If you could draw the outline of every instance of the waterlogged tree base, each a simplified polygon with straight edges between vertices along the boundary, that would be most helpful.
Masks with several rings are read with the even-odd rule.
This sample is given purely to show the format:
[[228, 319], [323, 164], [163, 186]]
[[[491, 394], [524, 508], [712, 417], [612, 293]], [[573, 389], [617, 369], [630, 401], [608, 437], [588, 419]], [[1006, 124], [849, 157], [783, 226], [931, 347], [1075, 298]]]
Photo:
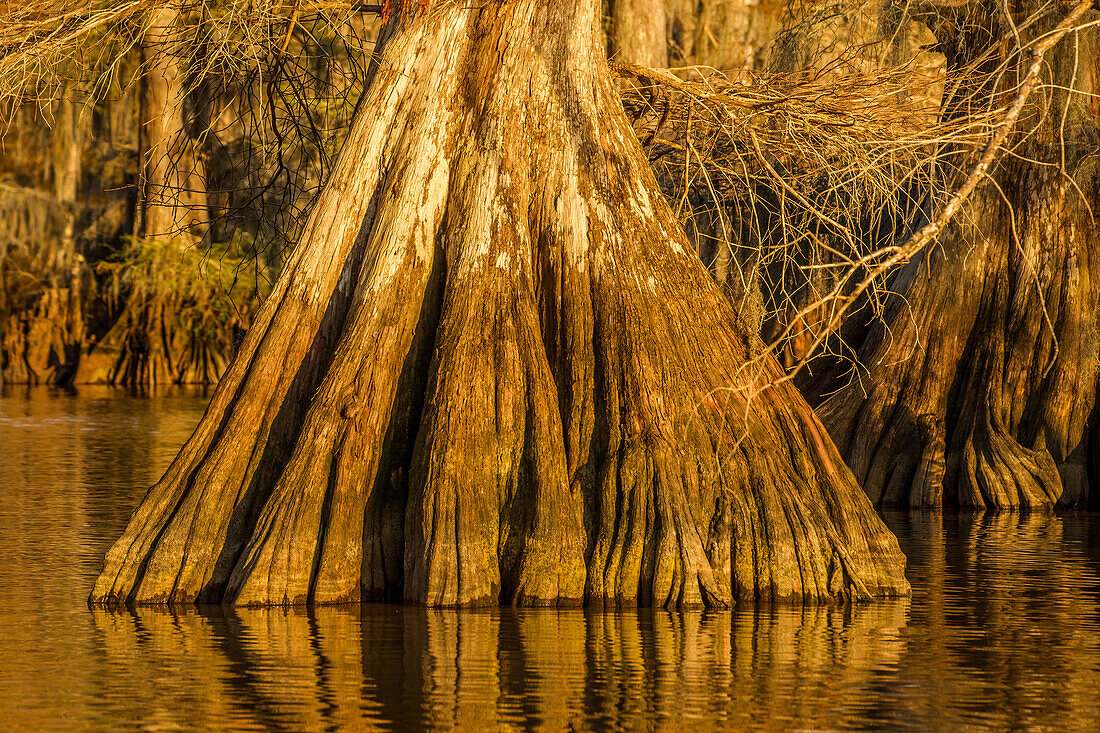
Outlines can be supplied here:
[[445, 2], [424, 13], [398, 11], [382, 33], [370, 87], [329, 184], [317, 204], [293, 257], [222, 380], [200, 425], [108, 555], [91, 600], [98, 603], [302, 604], [394, 599], [435, 606], [601, 604], [723, 607], [740, 600], [839, 600], [908, 593], [903, 556], [798, 392], [788, 382], [753, 392], [781, 374], [773, 361], [751, 359], [761, 344], [745, 329], [695, 257], [659, 190], [615, 95], [604, 61], [595, 3], [500, 2], [476, 11]]
[[80, 361], [74, 381], [79, 384], [107, 384], [136, 388], [170, 385], [214, 385], [226, 370], [233, 344], [233, 323], [216, 330], [189, 329], [180, 315], [189, 305], [181, 298], [148, 298], [134, 296], [124, 305], [120, 316], [108, 331]]
[[44, 289], [30, 311], [8, 315], [6, 322], [0, 323], [0, 384], [38, 384], [65, 385], [71, 382], [79, 359], [82, 339], [84, 335], [80, 287], [82, 283], [74, 277], [74, 283], [68, 288], [52, 287]]
[[[1051, 49], [1044, 59], [1045, 90], [1035, 96], [1037, 108], [1022, 116], [1020, 141], [991, 171], [989, 184], [978, 190], [936, 243], [900, 270], [890, 288], [898, 293], [879, 318], [869, 322], [851, 319], [842, 333], [843, 358], [821, 361], [802, 386], [862, 486], [878, 506], [919, 508], [958, 507], [995, 511], [1046, 508], [1079, 503], [1089, 493], [1082, 468], [1086, 425], [1096, 397], [1097, 351], [1100, 340], [1100, 262], [1095, 245], [1100, 234], [1095, 217], [1100, 195], [1100, 171], [1095, 152], [1100, 144], [1100, 108], [1095, 104], [1097, 51], [1096, 10], [1083, 16], [1084, 30]], [[999, 37], [999, 15], [976, 10], [967, 23], [937, 25], [941, 47], [958, 47], [948, 66], [952, 74], [972, 73], [972, 60], [987, 57], [989, 39]], [[1039, 39], [1063, 16], [1053, 12], [1028, 31]], [[1036, 2], [1018, 2], [1013, 17], [1029, 17], [1041, 9]], [[960, 29], [989, 23], [990, 32], [963, 34]], [[947, 108], [970, 105], [954, 100]]]

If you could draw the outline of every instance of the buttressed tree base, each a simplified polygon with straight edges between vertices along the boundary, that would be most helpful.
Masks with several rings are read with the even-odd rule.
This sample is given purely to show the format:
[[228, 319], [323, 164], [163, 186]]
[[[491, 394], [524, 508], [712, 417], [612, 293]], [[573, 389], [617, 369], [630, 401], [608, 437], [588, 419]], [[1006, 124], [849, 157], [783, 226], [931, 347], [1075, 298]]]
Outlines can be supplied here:
[[292, 258], [220, 384], [198, 428], [110, 551], [90, 599], [100, 603], [181, 603], [292, 604], [394, 599], [439, 606], [494, 604], [727, 605], [738, 600], [832, 600], [908, 593], [903, 556], [803, 399], [771, 360], [752, 358], [761, 349], [699, 262], [662, 195], [619, 102], [607, 70], [596, 0], [496, 0], [483, 3], [405, 3], [394, 7], [378, 42], [372, 77], [343, 151]]
[[[820, 362], [804, 388], [860, 482], [876, 504], [915, 508], [958, 507], [993, 510], [1016, 510], [1078, 504], [1087, 498], [1086, 425], [1096, 402], [1097, 348], [1100, 338], [1100, 259], [1097, 255], [1100, 172], [1096, 153], [1100, 145], [1100, 34], [1093, 25], [1100, 20], [1100, 9], [1080, 9], [1079, 29], [1044, 56], [1042, 92], [1034, 95], [1006, 154], [937, 243], [901, 269], [889, 287], [898, 293], [879, 318], [851, 318], [843, 332], [843, 358]], [[934, 26], [956, 94], [945, 101], [945, 115], [959, 115], [990, 106], [1018, 83], [1030, 59], [1007, 48], [990, 54], [1019, 22], [1026, 48], [1052, 33], [1067, 11], [1030, 0], [1013, 0], [1011, 23], [1000, 9], [973, 5]]]

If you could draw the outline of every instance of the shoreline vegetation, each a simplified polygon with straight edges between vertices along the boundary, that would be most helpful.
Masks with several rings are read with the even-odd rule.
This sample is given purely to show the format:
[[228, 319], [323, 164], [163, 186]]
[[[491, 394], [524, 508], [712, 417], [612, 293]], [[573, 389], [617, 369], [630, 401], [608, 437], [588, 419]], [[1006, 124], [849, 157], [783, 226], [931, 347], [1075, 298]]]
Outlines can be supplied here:
[[1100, 201], [1100, 13], [1091, 2], [792, 2], [746, 7], [725, 0], [495, 1], [473, 8], [448, 0], [382, 2], [121, 0], [42, 2], [11, 13], [0, 35], [0, 100], [9, 119], [0, 164], [0, 383], [217, 384], [207, 415], [108, 555], [92, 602], [287, 605], [391, 599], [436, 606], [589, 604], [724, 607], [740, 601], [838, 602], [908, 594], [904, 559], [876, 507], [1007, 509], [1090, 505], [1100, 436], [1095, 411], [1100, 342], [1100, 234], [1092, 208]]

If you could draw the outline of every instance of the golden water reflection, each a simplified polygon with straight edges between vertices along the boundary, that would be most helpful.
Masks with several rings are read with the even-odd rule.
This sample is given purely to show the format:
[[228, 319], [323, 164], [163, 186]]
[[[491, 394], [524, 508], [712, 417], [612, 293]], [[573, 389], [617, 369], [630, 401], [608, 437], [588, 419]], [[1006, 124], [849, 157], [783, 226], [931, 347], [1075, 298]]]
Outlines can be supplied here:
[[897, 630], [906, 622], [905, 601], [856, 608], [733, 614], [643, 612], [587, 614], [576, 610], [461, 611], [375, 606], [362, 609], [256, 610], [175, 613], [150, 609], [121, 613], [93, 610], [96, 644], [107, 666], [132, 671], [125, 687], [110, 689], [111, 697], [135, 702], [117, 713], [134, 720], [150, 709], [158, 710], [157, 727], [193, 727], [211, 721], [230, 721], [234, 727], [289, 731], [421, 727], [491, 730], [521, 726], [548, 730], [652, 726], [678, 731], [692, 725], [731, 727], [768, 722], [780, 727], [841, 727], [872, 705], [875, 677], [896, 667], [906, 650]]
[[988, 517], [912, 514], [886, 515], [908, 556], [913, 599], [835, 608], [737, 610], [723, 613], [593, 612], [574, 610], [431, 611], [394, 605], [305, 610], [89, 610], [84, 603], [105, 549], [120, 531], [130, 511], [191, 430], [205, 405], [203, 394], [177, 391], [142, 398], [84, 389], [79, 395], [28, 390], [0, 392], [0, 721], [17, 730], [406, 730], [423, 728], [576, 730], [875, 729], [943, 730], [978, 727], [1093, 731], [1100, 728], [1100, 516], [1005, 515]]

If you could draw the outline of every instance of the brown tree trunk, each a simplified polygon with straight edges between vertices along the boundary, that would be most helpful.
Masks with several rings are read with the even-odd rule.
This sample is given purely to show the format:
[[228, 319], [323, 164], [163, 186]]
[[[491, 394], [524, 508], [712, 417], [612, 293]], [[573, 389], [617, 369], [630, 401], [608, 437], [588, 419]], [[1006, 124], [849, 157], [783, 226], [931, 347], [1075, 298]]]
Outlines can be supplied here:
[[610, 7], [611, 15], [611, 30], [609, 40], [609, 55], [619, 61], [655, 68], [667, 67], [669, 62], [666, 9], [667, 0], [613, 0]]
[[[760, 68], [762, 53], [775, 29], [782, 9], [782, 3], [775, 0], [700, 0], [693, 2], [682, 0], [666, 0], [669, 4], [672, 66], [704, 65], [723, 70], [743, 68]], [[677, 35], [677, 29], [684, 29]]]
[[135, 231], [148, 238], [177, 238], [190, 243], [204, 235], [208, 221], [204, 164], [189, 131], [188, 80], [179, 57], [181, 52], [181, 0], [172, 0], [155, 12], [141, 41], [142, 75], [140, 85], [139, 118], [139, 153], [142, 163], [140, 199], [141, 220]]
[[725, 70], [757, 67], [762, 59], [761, 53], [775, 27], [780, 15], [781, 4], [772, 0], [757, 2], [750, 0], [610, 0], [608, 7], [610, 24], [609, 39], [609, 55], [617, 61], [655, 68], [703, 65]]
[[[1048, 53], [1047, 84], [1022, 122], [1011, 150], [938, 243], [898, 272], [892, 287], [902, 295], [891, 302], [880, 320], [848, 323], [842, 334], [859, 366], [853, 374], [848, 360], [818, 371], [805, 389], [863, 487], [877, 504], [918, 507], [950, 505], [1004, 509], [1054, 505], [1065, 497], [1060, 468], [1078, 446], [1094, 399], [1098, 342], [1098, 231], [1093, 215], [1100, 201], [1096, 156], [1100, 141], [1095, 98], [1100, 60], [1095, 28], [1071, 36]], [[956, 74], [1011, 34], [996, 3], [933, 26]], [[1017, 72], [1011, 69], [994, 89], [991, 76], [966, 86], [948, 105], [948, 111], [1011, 96]], [[1055, 8], [1025, 34], [1024, 42], [1049, 29], [1063, 17], [1066, 10]], [[1011, 5], [1017, 24], [1040, 7], [1034, 2]], [[995, 67], [1002, 59], [996, 52], [985, 68]], [[1067, 498], [1072, 504], [1082, 493], [1074, 489]]]
[[[28, 108], [13, 125], [23, 126], [41, 145], [37, 151], [46, 155], [34, 161], [33, 188], [6, 187], [2, 197], [12, 200], [3, 206], [6, 219], [0, 247], [0, 269], [11, 270], [0, 278], [0, 285], [5, 291], [0, 299], [0, 383], [68, 384], [75, 374], [84, 338], [84, 303], [91, 285], [91, 276], [76, 246], [82, 212], [80, 189], [84, 174], [82, 162], [89, 119], [82, 105], [74, 100], [74, 90], [66, 86], [52, 112], [52, 129], [44, 134], [46, 119]], [[22, 179], [27, 174], [14, 166], [8, 173]], [[36, 186], [52, 185], [52, 197]], [[12, 140], [15, 147], [23, 141]]]
[[[173, 0], [154, 12], [142, 37], [140, 48], [142, 74], [139, 88], [138, 121], [139, 185], [137, 218], [134, 229], [139, 241], [129, 252], [130, 265], [173, 261], [181, 250], [195, 246], [208, 238], [209, 218], [205, 165], [195, 132], [202, 127], [202, 95], [193, 91], [184, 61], [187, 40], [183, 31], [190, 19], [184, 14], [182, 0]], [[183, 273], [177, 273], [175, 278], [157, 273], [139, 273], [135, 289], [125, 295], [117, 320], [99, 343], [81, 374], [84, 379], [134, 387], [161, 384], [209, 384], [219, 380], [233, 347], [232, 327], [228, 326], [212, 334], [189, 323], [183, 314], [194, 303]]]
[[748, 360], [760, 346], [704, 271], [662, 196], [619, 102], [606, 67], [597, 1], [507, 0], [473, 9], [464, 3], [400, 4], [380, 36], [372, 80], [341, 155], [289, 263], [219, 386], [199, 427], [111, 550], [91, 597], [94, 602], [212, 601], [245, 604], [327, 603], [391, 596], [430, 605], [590, 603], [723, 606], [739, 599], [823, 599], [907, 593], [903, 556], [795, 388], [784, 382], [747, 399], [747, 389], [780, 375], [774, 362]]
[[56, 157], [55, 180], [55, 194], [65, 211], [65, 223], [53, 269], [55, 277], [45, 297], [57, 311], [46, 318], [54, 324], [55, 335], [51, 344], [53, 351], [49, 360], [50, 374], [49, 383], [64, 384], [71, 382], [77, 370], [85, 337], [84, 310], [91, 279], [83, 257], [77, 250], [78, 225], [81, 215], [80, 190], [84, 172], [82, 161], [90, 111], [66, 96], [61, 103], [59, 134], [55, 136]]

